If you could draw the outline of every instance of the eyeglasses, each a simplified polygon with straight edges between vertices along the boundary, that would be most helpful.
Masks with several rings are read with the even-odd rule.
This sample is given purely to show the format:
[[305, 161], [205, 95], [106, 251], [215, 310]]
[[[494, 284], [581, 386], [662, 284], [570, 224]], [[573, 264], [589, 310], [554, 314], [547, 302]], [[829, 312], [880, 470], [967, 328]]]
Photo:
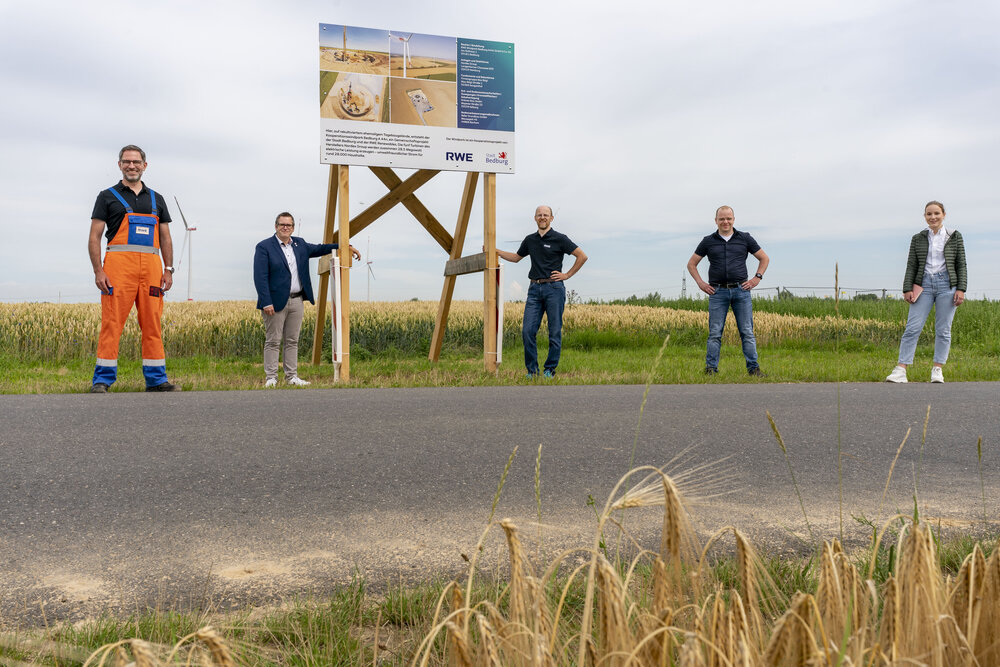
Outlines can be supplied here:
[[287, 227], [290, 228], [294, 228], [294, 224], [292, 223], [280, 223], [276, 225], [276, 227], [283, 228]]
[[142, 160], [119, 160], [120, 164], [127, 166], [132, 165], [136, 166], [140, 166], [145, 162]]

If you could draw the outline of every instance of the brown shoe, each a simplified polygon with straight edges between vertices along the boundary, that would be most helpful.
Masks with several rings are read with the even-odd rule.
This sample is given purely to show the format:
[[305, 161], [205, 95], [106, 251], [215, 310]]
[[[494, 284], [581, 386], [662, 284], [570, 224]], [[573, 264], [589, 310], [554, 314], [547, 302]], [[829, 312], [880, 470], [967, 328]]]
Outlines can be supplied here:
[[748, 371], [748, 375], [755, 377], [764, 378], [768, 376], [758, 367]]
[[104, 394], [108, 392], [108, 385], [103, 383], [95, 383], [90, 387], [89, 393]]

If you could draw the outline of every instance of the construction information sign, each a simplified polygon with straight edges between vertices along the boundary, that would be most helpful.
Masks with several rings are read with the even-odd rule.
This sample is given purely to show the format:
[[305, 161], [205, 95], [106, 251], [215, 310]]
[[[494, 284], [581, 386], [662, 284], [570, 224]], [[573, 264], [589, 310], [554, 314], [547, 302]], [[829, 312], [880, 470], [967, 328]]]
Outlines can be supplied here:
[[321, 163], [504, 173], [514, 173], [514, 45], [510, 43], [330, 24], [319, 24]]

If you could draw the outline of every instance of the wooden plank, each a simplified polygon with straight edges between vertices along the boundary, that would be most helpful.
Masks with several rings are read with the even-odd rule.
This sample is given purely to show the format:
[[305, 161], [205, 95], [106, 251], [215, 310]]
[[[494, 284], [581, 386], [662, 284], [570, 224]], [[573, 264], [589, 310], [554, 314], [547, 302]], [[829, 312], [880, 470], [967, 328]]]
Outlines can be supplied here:
[[[450, 256], [452, 260], [459, 258], [462, 252], [475, 195], [479, 174], [475, 172], [468, 172], [459, 208], [454, 238], [451, 249]], [[446, 276], [444, 282], [429, 353], [429, 359], [434, 362], [438, 362], [449, 314], [456, 279], [454, 275]]]
[[496, 173], [486, 173], [484, 179], [484, 245], [487, 262], [484, 274], [484, 367], [487, 372], [497, 372], [497, 306], [498, 256], [496, 250]]
[[487, 253], [483, 252], [447, 261], [445, 267], [444, 276], [455, 275], [463, 275], [483, 271], [487, 265]]
[[338, 232], [338, 251], [341, 268], [340, 282], [341, 288], [341, 307], [339, 333], [342, 337], [343, 345], [343, 359], [340, 366], [339, 379], [345, 382], [350, 380], [350, 308], [349, 271], [352, 261], [350, 249], [349, 182], [349, 168], [345, 165], [341, 165], [338, 170], [338, 217], [340, 222]]
[[[450, 254], [453, 246], [453, 238], [419, 200], [415, 195], [411, 194], [402, 198], [401, 202], [446, 252]], [[402, 182], [390, 168], [384, 167], [369, 167], [372, 172], [391, 190], [399, 186]]]
[[[312, 353], [312, 364], [317, 365], [321, 364], [323, 333], [325, 328], [325, 318], [329, 287], [329, 268], [327, 268], [326, 275], [321, 271], [317, 316]], [[337, 200], [337, 190], [336, 165], [331, 165], [328, 180], [328, 186], [326, 210], [323, 238], [323, 243], [332, 243], [333, 233]]]

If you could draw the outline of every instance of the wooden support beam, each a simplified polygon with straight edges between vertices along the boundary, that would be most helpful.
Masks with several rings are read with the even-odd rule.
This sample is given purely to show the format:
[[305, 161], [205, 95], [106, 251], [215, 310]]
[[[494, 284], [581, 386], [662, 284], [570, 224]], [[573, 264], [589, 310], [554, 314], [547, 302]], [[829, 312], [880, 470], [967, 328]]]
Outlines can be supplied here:
[[498, 256], [496, 250], [496, 173], [486, 173], [484, 177], [484, 244], [487, 260], [484, 275], [484, 367], [487, 372], [495, 372], [497, 368], [497, 317]]
[[[327, 271], [320, 271], [320, 284], [317, 308], [317, 316], [312, 353], [312, 364], [318, 366], [321, 362], [323, 337], [325, 328], [325, 319], [329, 288], [329, 259], [327, 258]], [[322, 243], [332, 243], [337, 205], [337, 165], [331, 165], [328, 180], [328, 187], [324, 229]]]
[[[410, 195], [440, 172], [436, 170], [419, 170], [400, 183], [381, 198], [352, 219], [349, 224], [349, 231], [352, 238], [394, 207], [406, 197]], [[321, 257], [318, 271], [320, 275], [328, 273], [332, 262], [329, 257]], [[333, 235], [331, 233], [331, 240], [326, 242], [332, 242]]]
[[[479, 176], [478, 172], [468, 172], [459, 208], [454, 237], [450, 252], [450, 258], [454, 260], [460, 257], [463, 249]], [[429, 359], [434, 362], [438, 362], [439, 358], [453, 294], [456, 276], [446, 274], [440, 300], [430, 347]]]
[[[418, 199], [415, 195], [411, 194], [402, 198], [401, 202], [446, 252], [451, 253], [454, 241], [452, 237]], [[368, 167], [391, 191], [397, 188], [402, 182], [390, 168], [384, 167]]]
[[487, 253], [483, 252], [447, 261], [445, 266], [444, 275], [449, 276], [463, 275], [471, 273], [483, 271], [487, 265]]
[[345, 164], [338, 167], [338, 215], [340, 223], [338, 233], [338, 251], [340, 263], [341, 309], [338, 333], [342, 338], [343, 358], [341, 362], [339, 373], [339, 379], [346, 382], [350, 380], [350, 306], [349, 271], [352, 260], [350, 249], [349, 199], [349, 168]]

